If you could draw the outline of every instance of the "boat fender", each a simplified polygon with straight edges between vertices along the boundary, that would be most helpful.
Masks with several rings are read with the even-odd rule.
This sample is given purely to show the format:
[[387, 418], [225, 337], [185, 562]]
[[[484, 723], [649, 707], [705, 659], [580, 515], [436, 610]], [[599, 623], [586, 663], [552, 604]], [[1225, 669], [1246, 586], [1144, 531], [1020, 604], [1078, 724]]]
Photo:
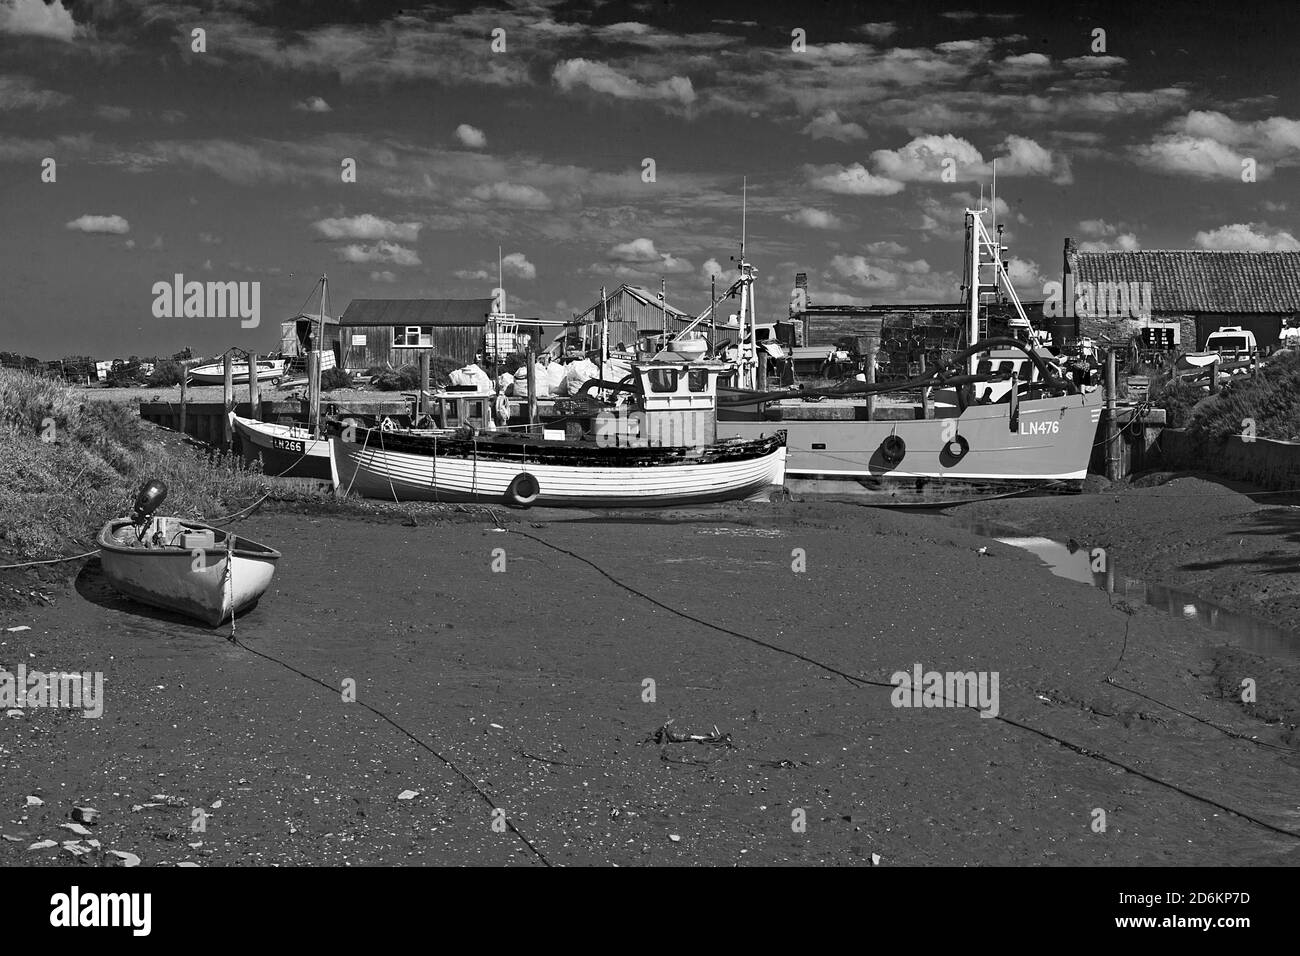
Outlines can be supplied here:
[[507, 502], [514, 507], [528, 508], [538, 499], [540, 492], [540, 487], [536, 478], [528, 472], [520, 472], [511, 482], [506, 491]]
[[890, 435], [884, 439], [880, 447], [880, 453], [885, 462], [891, 466], [895, 466], [902, 461], [906, 453], [906, 446], [904, 440], [897, 435]]
[[964, 436], [958, 435], [946, 444], [947, 455], [956, 460], [962, 459], [969, 450], [969, 444]]
[[499, 392], [495, 401], [495, 410], [497, 423], [501, 425], [508, 424], [510, 417], [510, 403], [504, 390]]

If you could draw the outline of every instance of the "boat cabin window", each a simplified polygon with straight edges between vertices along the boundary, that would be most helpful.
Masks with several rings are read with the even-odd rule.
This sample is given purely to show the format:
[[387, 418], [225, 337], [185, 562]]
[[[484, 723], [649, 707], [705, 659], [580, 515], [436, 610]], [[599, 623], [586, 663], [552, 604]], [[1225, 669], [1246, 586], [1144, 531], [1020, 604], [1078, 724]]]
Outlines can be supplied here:
[[678, 369], [651, 369], [647, 371], [647, 376], [651, 390], [658, 393], [675, 392], [677, 388], [678, 374]]
[[999, 363], [998, 374], [1009, 374], [1015, 372], [1016, 364], [1014, 361], [1008, 360], [1004, 360]]
[[454, 401], [443, 402], [444, 416], [445, 418], [444, 427], [454, 427], [460, 422], [459, 407], [459, 403]]
[[986, 358], [979, 361], [977, 365], [976, 372], [981, 375], [988, 374], [992, 371], [992, 361]]
[[1223, 350], [1228, 351], [1235, 350], [1239, 350], [1243, 351], [1248, 349], [1246, 337], [1224, 336], [1226, 337], [1211, 338], [1209, 345], [1209, 350]]
[[1028, 382], [1032, 380], [1034, 367], [1031, 362], [1025, 360], [1020, 366], [1018, 377], [1021, 382]]
[[706, 392], [708, 388], [708, 381], [709, 369], [690, 369], [688, 372], [688, 387], [691, 392]]

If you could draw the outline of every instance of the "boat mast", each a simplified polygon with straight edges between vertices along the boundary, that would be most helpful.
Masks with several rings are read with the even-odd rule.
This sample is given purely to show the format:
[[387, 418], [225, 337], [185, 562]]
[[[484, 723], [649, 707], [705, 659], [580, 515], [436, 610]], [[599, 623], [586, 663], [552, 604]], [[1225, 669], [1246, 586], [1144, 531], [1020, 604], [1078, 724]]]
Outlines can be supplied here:
[[[967, 209], [965, 210], [967, 263], [968, 325], [968, 348], [980, 340], [980, 307], [983, 294], [996, 293], [1000, 288], [1007, 296], [1023, 325], [1029, 329], [1029, 337], [1031, 345], [1039, 345], [1038, 334], [1029, 320], [1007, 271], [1002, 255], [1006, 250], [999, 239], [994, 241], [981, 218], [988, 209]], [[984, 283], [982, 269], [990, 266], [994, 269], [991, 281]], [[969, 358], [969, 371], [974, 374], [978, 364], [978, 357], [973, 354]]]
[[[323, 351], [321, 347], [324, 340], [324, 328], [325, 306], [327, 291], [327, 274], [322, 274], [320, 281], [321, 292], [317, 335], [313, 344], [316, 352], [314, 389], [315, 393], [319, 398], [321, 384]], [[318, 397], [315, 410], [316, 414], [315, 420], [312, 424], [313, 433], [316, 437], [320, 437], [320, 405]], [[256, 374], [254, 369], [250, 374]]]

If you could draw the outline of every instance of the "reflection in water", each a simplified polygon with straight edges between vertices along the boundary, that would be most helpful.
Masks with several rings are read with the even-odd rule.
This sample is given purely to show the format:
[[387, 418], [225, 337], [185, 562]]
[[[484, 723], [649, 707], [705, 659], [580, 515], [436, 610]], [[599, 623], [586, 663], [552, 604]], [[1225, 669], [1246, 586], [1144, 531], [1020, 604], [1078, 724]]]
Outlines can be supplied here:
[[1068, 544], [1037, 536], [1024, 536], [995, 522], [968, 520], [961, 524], [973, 532], [1031, 552], [1040, 558], [1055, 575], [1096, 587], [1133, 604], [1140, 602], [1163, 610], [1172, 616], [1231, 635], [1233, 642], [1259, 654], [1300, 659], [1300, 641], [1290, 632], [1204, 600], [1185, 590], [1146, 583], [1142, 580], [1117, 574], [1109, 554], [1103, 560], [1089, 548], [1072, 541]]

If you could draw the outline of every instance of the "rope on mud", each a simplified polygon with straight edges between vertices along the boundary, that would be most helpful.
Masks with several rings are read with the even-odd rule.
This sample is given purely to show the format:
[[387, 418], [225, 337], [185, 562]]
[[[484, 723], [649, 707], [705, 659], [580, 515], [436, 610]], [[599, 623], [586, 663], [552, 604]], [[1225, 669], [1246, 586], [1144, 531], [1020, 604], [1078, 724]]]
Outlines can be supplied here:
[[[436, 758], [465, 781], [492, 810], [501, 810], [507, 828], [547, 867], [554, 866], [546, 856], [517, 826], [505, 811], [495, 803], [485, 790], [454, 762], [397, 722], [385, 712], [360, 700], [354, 700], [356, 704], [378, 717]], [[333, 694], [338, 694], [338, 689], [323, 680], [271, 655], [251, 647], [235, 637], [232, 629], [231, 643], [254, 655], [276, 664], [303, 678], [320, 686]]]
[[[587, 565], [620, 588], [658, 607], [686, 620], [799, 660], [842, 678], [855, 685], [896, 689], [897, 685], [850, 674], [831, 665], [795, 651], [699, 618], [663, 602], [618, 579], [592, 561], [575, 552], [558, 546], [530, 533], [518, 530], [509, 532], [529, 539]], [[1133, 774], [1149, 782], [1283, 836], [1300, 839], [1300, 833], [1277, 826], [1243, 811], [1234, 808], [1138, 769], [1104, 753], [1084, 747], [1044, 730], [999, 714], [992, 719], [1051, 741], [1081, 756], [1090, 758]], [[955, 701], [943, 695], [944, 702], [952, 706], [979, 712], [979, 707]]]
[[1246, 741], [1266, 749], [1292, 754], [1298, 752], [1293, 748], [1287, 747], [1258, 739], [1215, 723], [1207, 719], [1183, 710], [1171, 704], [1120, 683], [1108, 675], [1105, 682], [1179, 714], [1192, 720], [1210, 727], [1232, 738]]
[[44, 565], [53, 564], [76, 560], [82, 558], [91, 556], [100, 553], [100, 548], [95, 550], [72, 556], [51, 559], [39, 560], [15, 564], [4, 565], [0, 565], [0, 570], [16, 569], [38, 565]]

